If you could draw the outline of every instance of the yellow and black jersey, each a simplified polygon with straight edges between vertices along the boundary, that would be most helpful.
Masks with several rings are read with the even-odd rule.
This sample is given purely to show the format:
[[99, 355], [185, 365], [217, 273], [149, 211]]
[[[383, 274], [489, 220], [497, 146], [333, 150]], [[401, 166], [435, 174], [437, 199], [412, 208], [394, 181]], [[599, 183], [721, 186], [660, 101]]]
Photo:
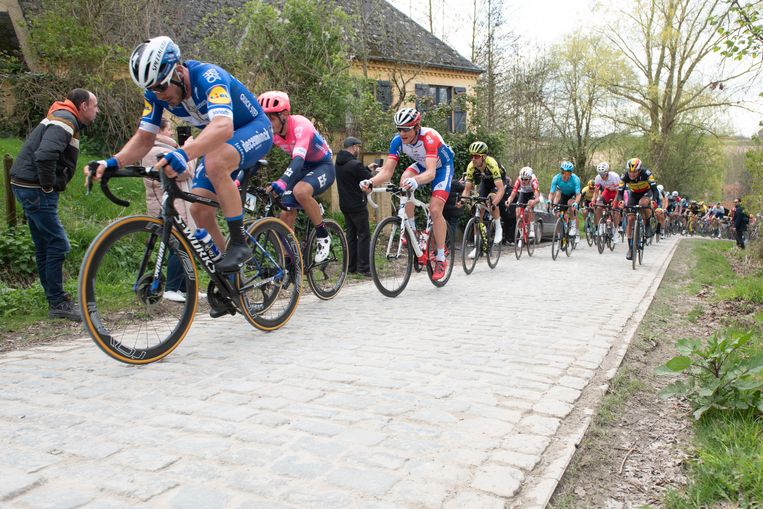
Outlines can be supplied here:
[[475, 183], [475, 178], [479, 177], [477, 181], [478, 182], [488, 175], [491, 175], [492, 181], [499, 180], [504, 180], [505, 176], [505, 173], [497, 161], [492, 156], [485, 156], [485, 165], [483, 169], [476, 168], [472, 162], [469, 163], [467, 168], [465, 177], [467, 182]]
[[636, 178], [632, 179], [627, 171], [621, 175], [621, 182], [618, 191], [618, 197], [621, 199], [626, 186], [632, 194], [642, 195], [651, 189], [652, 191], [652, 196], [657, 196], [658, 194], [656, 182], [650, 170], [642, 168], [639, 172]]

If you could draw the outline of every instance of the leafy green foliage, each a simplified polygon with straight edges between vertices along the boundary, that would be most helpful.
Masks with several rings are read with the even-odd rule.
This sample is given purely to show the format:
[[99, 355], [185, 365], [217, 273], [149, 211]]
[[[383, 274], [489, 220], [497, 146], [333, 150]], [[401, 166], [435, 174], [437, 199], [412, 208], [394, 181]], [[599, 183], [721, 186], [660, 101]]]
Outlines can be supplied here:
[[36, 270], [35, 253], [35, 248], [30, 235], [25, 227], [18, 227], [0, 231], [0, 280], [10, 285], [27, 286], [33, 282]]
[[709, 410], [755, 410], [763, 414], [763, 400], [761, 400], [761, 390], [763, 386], [763, 354], [749, 355], [745, 348], [753, 338], [753, 333], [728, 330], [711, 336], [706, 344], [696, 339], [683, 339], [678, 341], [676, 346], [680, 355], [672, 358], [656, 371], [661, 374], [686, 373], [688, 379], [673, 382], [660, 391], [660, 396], [664, 398], [677, 396], [688, 398], [692, 405], [694, 418], [699, 419]]

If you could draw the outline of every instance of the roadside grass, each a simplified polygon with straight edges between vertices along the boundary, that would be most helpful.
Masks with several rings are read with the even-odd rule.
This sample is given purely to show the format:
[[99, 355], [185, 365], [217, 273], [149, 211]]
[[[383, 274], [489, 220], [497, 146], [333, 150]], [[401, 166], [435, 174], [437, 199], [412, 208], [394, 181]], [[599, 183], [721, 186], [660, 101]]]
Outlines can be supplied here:
[[[745, 410], [710, 410], [693, 424], [693, 448], [688, 466], [689, 483], [685, 490], [667, 492], [664, 505], [670, 509], [698, 508], [715, 506], [732, 507], [760, 507], [763, 503], [763, 416], [758, 409]], [[713, 299], [721, 303], [731, 301], [741, 310], [752, 309], [753, 323], [749, 319], [749, 315], [733, 316], [724, 322], [722, 328], [727, 334], [752, 332], [752, 340], [737, 352], [730, 352], [727, 362], [736, 362], [739, 357], [751, 358], [763, 355], [763, 310], [754, 308], [763, 303], [763, 279], [759, 268], [744, 277], [735, 273], [729, 258], [739, 258], [739, 253], [728, 253], [733, 247], [728, 243], [707, 241], [695, 243], [696, 264], [690, 288], [708, 287], [714, 289]]]
[[[86, 146], [79, 156], [78, 171], [59, 200], [59, 216], [69, 238], [71, 249], [64, 265], [64, 279], [66, 291], [75, 296], [80, 263], [91, 241], [104, 226], [116, 218], [145, 212], [145, 192], [142, 179], [121, 179], [109, 183], [116, 195], [131, 202], [129, 208], [118, 206], [109, 201], [97, 188], [90, 195], [86, 195], [82, 168], [90, 161], [104, 156], [87, 152]], [[47, 303], [37, 277], [36, 267], [28, 271], [15, 271], [12, 281], [0, 278], [0, 317], [2, 321], [0, 334], [19, 330], [47, 318]], [[15, 260], [34, 256], [34, 248], [30, 237], [25, 244], [14, 246], [0, 253], [0, 263], [12, 267]], [[19, 150], [23, 140], [12, 138], [0, 138], [0, 154], [10, 153], [14, 158]], [[25, 237], [29, 237], [28, 227], [22, 223], [23, 209], [16, 203], [18, 223], [17, 230], [21, 231]], [[0, 196], [0, 210], [5, 210], [6, 197], [4, 191]], [[8, 235], [7, 226], [4, 221], [0, 226], [0, 235]]]

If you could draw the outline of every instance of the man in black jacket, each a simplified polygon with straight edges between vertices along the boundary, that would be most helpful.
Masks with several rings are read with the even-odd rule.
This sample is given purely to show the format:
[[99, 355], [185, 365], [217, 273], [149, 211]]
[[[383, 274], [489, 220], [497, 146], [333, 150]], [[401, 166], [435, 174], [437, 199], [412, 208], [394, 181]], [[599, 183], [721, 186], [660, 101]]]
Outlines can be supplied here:
[[81, 321], [80, 311], [63, 288], [63, 265], [65, 256], [70, 250], [69, 240], [58, 216], [59, 193], [63, 192], [74, 175], [77, 163], [81, 128], [93, 122], [99, 110], [96, 96], [85, 89], [73, 89], [64, 101], [56, 101], [50, 108], [47, 115], [27, 137], [11, 169], [11, 183], [14, 194], [23, 207], [35, 246], [36, 262], [40, 280], [49, 304], [49, 317]]
[[736, 233], [736, 243], [739, 248], [745, 249], [744, 238], [745, 232], [749, 223], [749, 216], [744, 211], [739, 198], [734, 200], [735, 207], [733, 213], [733, 222]]
[[341, 210], [345, 218], [345, 227], [349, 254], [348, 269], [350, 273], [358, 273], [365, 276], [370, 276], [370, 267], [369, 263], [370, 243], [369, 217], [366, 194], [360, 189], [359, 184], [362, 180], [370, 179], [377, 164], [372, 163], [369, 167], [364, 167], [358, 158], [360, 153], [361, 141], [354, 137], [349, 137], [343, 141], [343, 149], [338, 154], [336, 160], [336, 179]]

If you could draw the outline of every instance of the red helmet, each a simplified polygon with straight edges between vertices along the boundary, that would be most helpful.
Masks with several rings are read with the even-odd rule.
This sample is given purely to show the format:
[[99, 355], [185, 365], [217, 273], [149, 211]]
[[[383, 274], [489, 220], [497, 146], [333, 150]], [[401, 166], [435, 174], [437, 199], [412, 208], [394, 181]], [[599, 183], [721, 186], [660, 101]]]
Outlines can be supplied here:
[[290, 103], [288, 95], [284, 92], [280, 91], [269, 91], [263, 93], [257, 98], [265, 113], [279, 113], [283, 111], [290, 112]]

